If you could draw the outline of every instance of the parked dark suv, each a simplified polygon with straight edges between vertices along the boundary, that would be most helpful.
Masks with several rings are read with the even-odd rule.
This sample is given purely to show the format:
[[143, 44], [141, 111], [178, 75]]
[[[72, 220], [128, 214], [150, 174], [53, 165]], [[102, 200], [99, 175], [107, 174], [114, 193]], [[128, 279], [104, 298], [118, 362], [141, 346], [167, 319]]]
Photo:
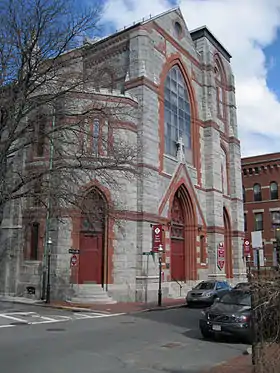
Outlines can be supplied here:
[[188, 293], [186, 299], [188, 305], [196, 304], [200, 304], [200, 303], [209, 305], [213, 304], [214, 300], [217, 298], [219, 298], [226, 293], [231, 289], [230, 285], [225, 281], [208, 280], [210, 281], [202, 281], [190, 291]]
[[232, 290], [219, 299], [217, 299], [213, 305], [203, 311], [199, 323], [200, 330], [203, 337], [208, 338], [214, 337], [218, 335], [231, 336], [237, 337], [251, 345], [252, 339], [251, 310], [251, 295], [250, 291], [238, 290]]

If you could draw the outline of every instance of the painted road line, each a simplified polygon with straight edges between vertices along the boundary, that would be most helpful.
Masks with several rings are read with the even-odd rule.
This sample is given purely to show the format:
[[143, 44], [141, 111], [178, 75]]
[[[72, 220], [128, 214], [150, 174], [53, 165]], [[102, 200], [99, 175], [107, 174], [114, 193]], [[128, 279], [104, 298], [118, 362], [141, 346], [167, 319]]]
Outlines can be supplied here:
[[55, 320], [51, 321], [47, 320], [42, 320], [44, 321], [38, 321], [30, 322], [29, 325], [33, 325], [44, 324], [49, 324], [53, 323], [64, 322], [68, 320]]
[[0, 325], [0, 328], [4, 328], [15, 327], [15, 325], [12, 325], [8, 324], [6, 325]]
[[36, 312], [7, 312], [3, 314], [8, 315], [13, 315], [28, 316], [34, 314], [35, 316]]
[[1, 317], [15, 321], [15, 322], [26, 323], [28, 324], [28, 322], [27, 322], [23, 319], [18, 318], [5, 314], [0, 314], [0, 318]]
[[45, 321], [54, 322], [59, 321], [61, 321], [53, 318], [52, 318], [44, 316], [42, 316], [38, 314], [39, 315], [34, 316], [37, 317]]

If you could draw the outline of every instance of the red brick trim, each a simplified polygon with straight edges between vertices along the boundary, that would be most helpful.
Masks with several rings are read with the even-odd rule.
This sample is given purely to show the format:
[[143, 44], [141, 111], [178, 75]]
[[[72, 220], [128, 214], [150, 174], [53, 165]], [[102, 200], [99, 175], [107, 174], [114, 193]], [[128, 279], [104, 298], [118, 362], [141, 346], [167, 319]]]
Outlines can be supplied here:
[[[179, 188], [180, 186], [185, 185], [186, 189], [187, 189], [190, 196], [195, 203], [198, 209], [203, 222], [203, 225], [206, 226], [206, 224], [200, 205], [191, 180], [189, 176], [185, 165], [184, 164], [180, 164], [173, 178], [173, 179], [166, 192], [159, 207], [159, 215], [161, 215], [165, 206], [169, 199], [169, 207], [170, 205], [170, 199], [174, 200], [173, 199], [173, 198], [176, 192]], [[184, 178], [180, 176], [182, 169], [184, 169], [184, 173], [188, 182], [189, 188], [186, 186]]]
[[233, 265], [232, 260], [233, 262], [232, 243], [232, 232], [231, 228], [232, 226], [230, 216], [226, 207], [224, 206], [223, 210], [224, 230], [224, 235], [225, 255], [225, 270], [227, 278], [232, 278], [233, 276]]
[[140, 77], [135, 78], [125, 82], [125, 90], [128, 90], [142, 85], [145, 86], [149, 88], [158, 94], [158, 86], [153, 82], [149, 79], [144, 76], [140, 76]]
[[183, 48], [179, 42], [178, 42], [169, 34], [161, 27], [154, 20], [153, 24], [153, 28], [160, 34], [170, 43], [181, 53], [190, 60], [193, 64], [199, 68], [201, 68], [200, 61], [192, 56], [188, 51]]

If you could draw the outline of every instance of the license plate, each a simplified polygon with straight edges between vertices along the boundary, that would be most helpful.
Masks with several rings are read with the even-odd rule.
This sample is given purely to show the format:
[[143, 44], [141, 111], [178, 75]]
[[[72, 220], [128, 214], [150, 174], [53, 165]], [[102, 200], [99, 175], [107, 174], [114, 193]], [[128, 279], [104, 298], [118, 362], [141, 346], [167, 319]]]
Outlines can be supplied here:
[[221, 326], [219, 325], [212, 325], [213, 332], [214, 331], [221, 331]]

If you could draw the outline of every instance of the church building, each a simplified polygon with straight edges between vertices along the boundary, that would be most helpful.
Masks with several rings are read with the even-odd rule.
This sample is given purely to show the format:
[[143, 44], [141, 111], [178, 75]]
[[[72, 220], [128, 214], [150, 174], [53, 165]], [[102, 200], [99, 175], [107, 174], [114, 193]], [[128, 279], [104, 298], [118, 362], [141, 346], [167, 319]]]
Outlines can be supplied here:
[[[240, 281], [246, 276], [243, 259], [243, 210], [240, 147], [238, 136], [235, 95], [235, 84], [231, 64], [231, 55], [205, 25], [190, 32], [180, 10], [176, 8], [127, 28], [108, 37], [88, 42], [87, 51], [83, 64], [85, 69], [98, 68], [101, 76], [106, 77], [106, 85], [95, 94], [113, 99], [121, 96], [125, 105], [136, 109], [137, 115], [119, 122], [119, 129], [123, 135], [142, 145], [138, 155], [138, 167], [143, 170], [143, 177], [133, 181], [120, 180], [122, 187], [116, 194], [100, 181], [92, 179], [86, 185], [89, 195], [94, 194], [105, 214], [108, 205], [115, 206], [117, 218], [104, 215], [104, 224], [96, 224], [94, 229], [88, 224], [85, 217], [70, 214], [58, 228], [56, 234], [52, 239], [52, 297], [77, 302], [99, 302], [156, 300], [159, 277], [158, 255], [145, 255], [153, 249], [153, 226], [162, 226], [162, 290], [164, 298], [182, 296], [199, 281], [211, 278], [227, 279], [232, 283]], [[15, 293], [23, 295], [28, 287], [33, 286], [39, 298], [42, 282], [42, 266], [44, 238], [44, 227], [34, 220], [29, 237], [23, 244], [18, 266]], [[76, 97], [77, 106], [83, 98]], [[99, 121], [93, 121], [93, 126], [99, 126]]]

